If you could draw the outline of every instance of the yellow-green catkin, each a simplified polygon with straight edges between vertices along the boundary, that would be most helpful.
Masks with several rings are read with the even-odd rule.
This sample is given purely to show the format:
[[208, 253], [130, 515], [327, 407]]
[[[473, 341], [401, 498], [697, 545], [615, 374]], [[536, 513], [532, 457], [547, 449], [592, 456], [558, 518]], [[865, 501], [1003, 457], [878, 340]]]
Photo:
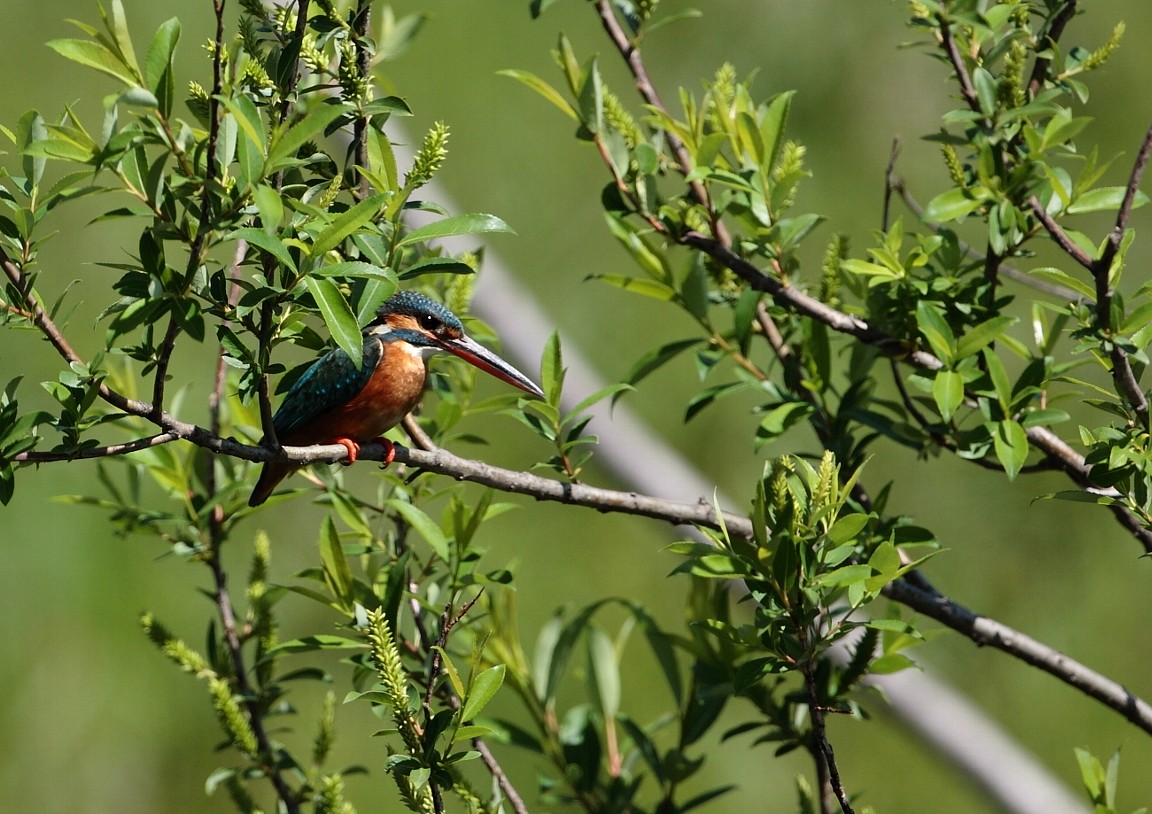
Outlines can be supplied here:
[[348, 40], [342, 40], [340, 46], [340, 58], [338, 70], [338, 80], [344, 89], [345, 98], [355, 104], [361, 104], [367, 101], [368, 87], [368, 78], [360, 71], [359, 54], [355, 45]]
[[[445, 305], [453, 312], [459, 314], [470, 312], [476, 284], [476, 274], [459, 274], [452, 275], [445, 289]], [[466, 252], [456, 259], [477, 271], [479, 267], [481, 259], [476, 253]]]
[[386, 702], [392, 712], [399, 732], [406, 746], [412, 754], [419, 754], [422, 750], [420, 738], [409, 704], [407, 690], [407, 676], [404, 670], [400, 653], [389, 625], [381, 610], [377, 609], [369, 613], [367, 634], [373, 660], [384, 691]]
[[961, 161], [954, 147], [949, 144], [941, 144], [941, 152], [943, 157], [950, 177], [953, 183], [959, 187], [963, 188], [967, 188], [967, 182]]
[[255, 735], [245, 714], [227, 682], [214, 676], [209, 679], [209, 689], [219, 721], [235, 747], [241, 752], [250, 756], [257, 755], [259, 748]]
[[183, 670], [199, 677], [214, 676], [214, 672], [209, 668], [205, 659], [181, 640], [173, 636], [163, 624], [156, 620], [152, 613], [148, 612], [140, 616], [140, 623], [146, 635], [160, 648], [161, 652]]
[[603, 91], [604, 117], [606, 124], [613, 130], [619, 133], [629, 149], [633, 149], [639, 144], [644, 142], [644, 135], [629, 111], [622, 104], [615, 94], [606, 88]]
[[834, 307], [839, 307], [841, 301], [839, 294], [842, 280], [841, 273], [841, 262], [848, 257], [849, 242], [846, 235], [839, 233], [833, 235], [825, 251], [822, 262], [822, 272], [818, 297], [820, 301]]
[[1019, 40], [1013, 40], [1005, 57], [1004, 65], [997, 88], [998, 99], [1002, 107], [1008, 109], [1018, 108], [1024, 105], [1026, 100], [1024, 72], [1027, 59], [1028, 51], [1024, 43]]
[[718, 69], [715, 75], [708, 95], [706, 113], [710, 118], [712, 126], [719, 130], [727, 130], [732, 106], [735, 100], [737, 79], [735, 67], [730, 62], [725, 62]]
[[254, 543], [254, 552], [248, 582], [249, 622], [257, 642], [257, 676], [262, 685], [271, 680], [275, 665], [274, 660], [264, 658], [277, 644], [277, 630], [271, 604], [268, 600], [268, 575], [270, 566], [271, 546], [267, 534], [261, 531], [256, 536]]
[[637, 0], [635, 6], [637, 14], [642, 23], [650, 19], [655, 12], [660, 0]]
[[441, 167], [447, 155], [446, 145], [449, 137], [449, 127], [443, 122], [436, 122], [431, 129], [425, 136], [420, 150], [414, 159], [413, 166], [405, 180], [405, 186], [413, 190], [427, 183]]
[[1092, 70], [1100, 67], [1109, 59], [1119, 46], [1126, 29], [1125, 23], [1121, 20], [1115, 26], [1110, 36], [1104, 45], [1092, 52], [1083, 63], [1083, 70]]
[[320, 726], [313, 744], [313, 762], [318, 767], [322, 766], [330, 753], [335, 737], [335, 714], [336, 698], [335, 693], [329, 691], [325, 697]]
[[319, 789], [315, 798], [314, 814], [355, 814], [355, 809], [352, 804], [344, 799], [344, 785], [343, 778], [338, 774], [325, 776], [321, 781]]

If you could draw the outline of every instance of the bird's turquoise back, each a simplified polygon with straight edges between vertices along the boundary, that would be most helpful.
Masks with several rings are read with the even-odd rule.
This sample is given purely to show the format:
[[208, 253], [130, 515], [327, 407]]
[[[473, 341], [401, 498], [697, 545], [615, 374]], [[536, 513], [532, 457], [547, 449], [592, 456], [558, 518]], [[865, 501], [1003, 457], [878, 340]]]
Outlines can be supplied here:
[[293, 383], [272, 421], [278, 437], [288, 436], [325, 412], [346, 403], [364, 388], [379, 363], [382, 353], [382, 343], [378, 337], [369, 335], [363, 339], [363, 362], [359, 370], [354, 366], [351, 359], [343, 350], [334, 349], [315, 362]]

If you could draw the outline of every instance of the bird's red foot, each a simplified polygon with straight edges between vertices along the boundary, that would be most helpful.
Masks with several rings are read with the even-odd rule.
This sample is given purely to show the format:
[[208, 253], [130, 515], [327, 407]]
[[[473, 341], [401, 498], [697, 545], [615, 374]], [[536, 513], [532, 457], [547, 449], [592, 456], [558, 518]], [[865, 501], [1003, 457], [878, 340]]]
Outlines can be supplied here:
[[340, 463], [346, 466], [350, 465], [356, 461], [361, 447], [358, 443], [348, 438], [339, 438], [334, 441], [347, 449], [347, 460]]
[[386, 467], [395, 460], [395, 444], [388, 439], [381, 436], [375, 439], [375, 442], [380, 443], [384, 448], [384, 454], [381, 466]]

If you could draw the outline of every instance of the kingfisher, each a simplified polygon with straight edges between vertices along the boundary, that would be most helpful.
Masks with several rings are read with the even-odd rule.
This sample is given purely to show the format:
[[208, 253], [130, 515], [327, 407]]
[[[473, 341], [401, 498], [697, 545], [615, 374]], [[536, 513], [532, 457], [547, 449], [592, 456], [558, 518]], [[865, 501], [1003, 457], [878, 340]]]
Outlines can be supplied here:
[[[347, 463], [355, 463], [362, 444], [380, 441], [386, 448], [384, 463], [391, 463], [395, 453], [393, 444], [381, 436], [404, 418], [419, 402], [427, 379], [427, 360], [438, 353], [447, 352], [536, 397], [545, 397], [537, 385], [503, 359], [465, 335], [460, 319], [444, 306], [422, 294], [406, 290], [387, 299], [363, 331], [363, 361], [358, 370], [344, 350], [334, 349], [317, 360], [293, 383], [274, 416], [273, 425], [279, 443], [291, 446], [341, 444], [348, 450]], [[302, 465], [289, 461], [269, 461], [265, 465], [249, 501], [249, 507], [262, 504], [282, 480]]]

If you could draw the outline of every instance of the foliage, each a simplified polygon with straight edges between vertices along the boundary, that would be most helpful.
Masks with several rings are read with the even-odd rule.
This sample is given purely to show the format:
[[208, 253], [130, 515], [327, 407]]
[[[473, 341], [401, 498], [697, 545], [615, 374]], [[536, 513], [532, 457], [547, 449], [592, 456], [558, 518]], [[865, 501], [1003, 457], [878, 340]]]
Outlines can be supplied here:
[[[434, 404], [405, 429], [426, 453], [471, 435], [469, 417], [501, 412], [542, 438], [564, 501], [626, 512], [628, 494], [575, 496], [595, 445], [586, 411], [599, 400], [622, 398], [662, 366], [692, 350], [704, 385], [683, 409], [691, 421], [720, 399], [744, 392], [759, 401], [749, 449], [803, 437], [803, 453], [767, 462], [747, 518], [711, 509], [691, 537], [670, 547], [689, 598], [687, 629], [676, 629], [633, 600], [604, 598], [584, 608], [559, 608], [527, 655], [519, 635], [511, 568], [484, 564], [477, 531], [512, 505], [394, 466], [383, 473], [372, 499], [355, 493], [325, 467], [269, 505], [307, 491], [321, 508], [314, 564], [282, 583], [273, 582], [270, 540], [257, 535], [243, 604], [233, 599], [221, 551], [239, 535], [251, 461], [287, 460], [272, 431], [269, 375], [284, 389], [302, 372], [283, 363], [292, 344], [314, 354], [333, 343], [360, 365], [362, 328], [403, 281], [467, 312], [477, 255], [448, 256], [439, 239], [511, 230], [494, 214], [454, 214], [423, 196], [447, 157], [448, 125], [433, 125], [405, 171], [385, 130], [390, 120], [412, 112], [402, 97], [376, 93], [373, 69], [401, 51], [420, 23], [360, 0], [277, 6], [244, 1], [232, 35], [219, 3], [206, 83], [189, 81], [179, 114], [173, 56], [182, 32], [178, 19], [162, 23], [139, 61], [120, 0], [113, 0], [97, 28], [78, 23], [84, 37], [50, 42], [56, 53], [115, 80], [97, 128], [68, 108], [54, 119], [32, 110], [4, 132], [18, 156], [3, 185], [0, 240], [5, 277], [0, 322], [40, 331], [65, 363], [56, 380], [43, 383], [53, 410], [21, 410], [20, 379], [8, 383], [0, 400], [0, 501], [11, 500], [17, 471], [30, 464], [95, 456], [103, 492], [71, 499], [105, 509], [121, 533], [145, 533], [211, 573], [214, 615], [201, 653], [149, 613], [140, 623], [164, 655], [203, 683], [228, 749], [207, 790], [225, 789], [239, 810], [353, 812], [344, 778], [364, 771], [390, 774], [401, 805], [418, 812], [528, 810], [492, 745], [525, 747], [540, 760], [539, 800], [589, 811], [693, 811], [731, 789], [693, 786], [725, 707], [739, 701], [741, 722], [720, 734], [810, 756], [816, 781], [797, 780], [801, 811], [853, 811], [861, 778], [841, 772], [824, 721], [828, 712], [867, 719], [860, 697], [870, 678], [912, 666], [906, 651], [930, 632], [882, 598], [904, 602], [971, 636], [954, 605], [915, 570], [936, 545], [932, 532], [889, 510], [887, 487], [874, 494], [863, 485], [868, 455], [886, 441], [1000, 470], [1008, 480], [1042, 469], [1064, 472], [1074, 487], [1053, 496], [1107, 505], [1146, 550], [1152, 550], [1148, 398], [1140, 381], [1152, 332], [1151, 288], [1120, 293], [1143, 165], [1139, 158], [1125, 186], [1101, 185], [1111, 163], [1076, 142], [1088, 131], [1086, 77], [1116, 50], [1123, 28], [1094, 50], [1059, 46], [1076, 2], [931, 0], [911, 4], [911, 26], [958, 86], [959, 102], [934, 134], [949, 183], [921, 208], [891, 170], [886, 205], [899, 195], [910, 214], [888, 219], [861, 255], [840, 234], [814, 247], [824, 216], [796, 210], [806, 148], [788, 135], [790, 91], [760, 101], [732, 64], [721, 65], [699, 96], [681, 88], [675, 110], [657, 97], [640, 56], [645, 37], [692, 14], [660, 15], [659, 3], [599, 0], [591, 5], [636, 82], [641, 105], [631, 105], [607, 87], [597, 56], [582, 58], [563, 34], [554, 53], [562, 87], [522, 70], [506, 71], [568, 116], [604, 166], [606, 227], [632, 259], [639, 275], [602, 274], [599, 280], [687, 315], [693, 334], [645, 351], [626, 378], [563, 410], [564, 358], [557, 336], [542, 350], [543, 401], [502, 397], [476, 403], [468, 377], [433, 375]], [[58, 326], [70, 292], [47, 302], [39, 254], [55, 211], [85, 197], [116, 198], [97, 221], [130, 221], [139, 236], [130, 261], [103, 263], [118, 274], [102, 312], [104, 347], [82, 359]], [[269, 719], [297, 711], [288, 700], [294, 681], [344, 682], [344, 702], [390, 723], [365, 764], [330, 768], [338, 693], [329, 693], [317, 712], [311, 755], [292, 748]], [[183, 420], [169, 391], [174, 348], [194, 342], [216, 348], [218, 362], [207, 427]], [[669, 699], [665, 715], [639, 722], [623, 707], [621, 668], [638, 629]], [[280, 641], [278, 608], [301, 599], [323, 606], [333, 629]], [[1077, 751], [1085, 786], [1098, 811], [1114, 811], [1116, 768]], [[553, 480], [490, 469], [482, 482], [506, 491], [544, 491]], [[1081, 214], [1106, 211], [1114, 222], [1102, 239], [1078, 229]], [[682, 507], [657, 501], [646, 513], [675, 522]], [[170, 499], [159, 508], [141, 495], [150, 480]], [[331, 453], [294, 453], [293, 462], [335, 462]], [[517, 702], [515, 715], [488, 704], [499, 696]], [[1076, 419], [1079, 431], [1064, 438], [1051, 429]], [[585, 678], [586, 694], [571, 702], [575, 676]], [[434, 468], [412, 450], [400, 463]], [[530, 4], [538, 17], [556, 0]]]

